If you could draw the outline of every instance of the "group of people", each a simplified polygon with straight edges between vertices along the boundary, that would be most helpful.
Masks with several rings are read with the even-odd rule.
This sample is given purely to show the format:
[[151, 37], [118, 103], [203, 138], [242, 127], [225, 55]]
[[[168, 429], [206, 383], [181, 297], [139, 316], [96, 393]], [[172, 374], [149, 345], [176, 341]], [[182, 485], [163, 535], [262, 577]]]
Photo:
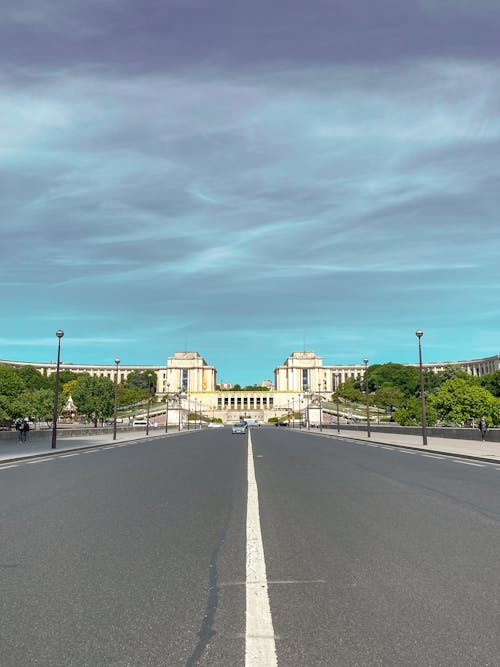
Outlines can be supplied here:
[[15, 422], [15, 427], [19, 434], [19, 438], [20, 442], [26, 442], [28, 434], [30, 427], [28, 417], [23, 420], [18, 418]]

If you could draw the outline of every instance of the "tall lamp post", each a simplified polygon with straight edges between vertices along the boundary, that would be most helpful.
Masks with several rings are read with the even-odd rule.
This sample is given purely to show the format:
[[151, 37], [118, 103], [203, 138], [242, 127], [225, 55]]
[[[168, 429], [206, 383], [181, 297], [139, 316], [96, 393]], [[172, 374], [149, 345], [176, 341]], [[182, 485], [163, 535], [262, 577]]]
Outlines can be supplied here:
[[151, 375], [149, 374], [147, 375], [148, 379], [148, 395], [147, 412], [146, 435], [149, 435], [149, 428], [150, 414], [151, 392]]
[[321, 383], [318, 383], [318, 395], [319, 415], [319, 428], [321, 432], [322, 430], [322, 406], [321, 402], [322, 398], [321, 393]]
[[178, 430], [180, 434], [181, 428], [181, 390], [179, 390], [178, 399]]
[[53, 419], [52, 426], [52, 441], [51, 448], [54, 449], [56, 448], [57, 433], [57, 423], [59, 408], [58, 404], [59, 384], [60, 362], [60, 349], [61, 339], [64, 335], [64, 331], [60, 330], [56, 330], [56, 335], [58, 339], [58, 349], [57, 358], [56, 375], [54, 397]]
[[117, 410], [118, 388], [118, 370], [120, 362], [120, 358], [116, 358], [115, 361], [116, 368], [115, 366], [114, 387], [114, 408], [113, 431], [113, 440], [116, 440], [117, 424]]
[[420, 385], [421, 398], [422, 418], [422, 436], [423, 446], [427, 446], [427, 433], [426, 416], [425, 393], [424, 379], [422, 362], [422, 358], [421, 339], [423, 335], [423, 330], [417, 330], [416, 335], [418, 339], [419, 359]]
[[365, 383], [366, 405], [367, 427], [367, 437], [369, 438], [371, 437], [370, 428], [370, 419], [369, 404], [368, 381], [368, 358], [364, 358], [365, 370]]
[[338, 435], [340, 433], [339, 414], [339, 385], [340, 373], [336, 372], [335, 375], [336, 397], [336, 401], [337, 423], [337, 431]]
[[168, 433], [169, 410], [169, 389], [170, 385], [168, 382], [166, 385], [167, 389], [166, 396], [166, 418], [165, 429], [165, 433]]

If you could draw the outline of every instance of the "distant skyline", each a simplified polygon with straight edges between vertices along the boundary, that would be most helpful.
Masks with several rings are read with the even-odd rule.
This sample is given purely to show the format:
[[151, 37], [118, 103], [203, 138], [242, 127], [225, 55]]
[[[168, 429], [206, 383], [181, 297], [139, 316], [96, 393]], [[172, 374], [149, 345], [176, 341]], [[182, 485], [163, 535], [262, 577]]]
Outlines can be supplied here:
[[305, 347], [323, 357], [326, 364], [418, 362], [416, 329], [423, 329], [423, 361], [457, 361], [491, 356], [500, 352], [500, 221], [500, 5], [492, 0], [378, 0], [286, 1], [190, 0], [23, 0], [3, 8], [0, 35], [0, 202], [2, 243], [0, 359], [52, 361], [57, 353], [56, 329], [63, 328], [62, 357], [65, 362], [111, 364], [118, 355], [124, 364], [161, 364], [178, 350], [196, 350], [217, 369], [219, 382], [260, 383], [292, 352]]

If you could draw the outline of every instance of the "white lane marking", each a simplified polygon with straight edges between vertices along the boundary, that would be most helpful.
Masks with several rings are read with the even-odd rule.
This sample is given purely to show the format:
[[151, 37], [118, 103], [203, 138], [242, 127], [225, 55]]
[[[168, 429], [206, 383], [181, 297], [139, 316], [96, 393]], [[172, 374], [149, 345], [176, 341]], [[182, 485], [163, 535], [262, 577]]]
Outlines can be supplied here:
[[61, 455], [56, 458], [59, 459], [73, 457], [81, 455], [79, 451], [78, 453], [70, 454]]
[[251, 434], [249, 429], [248, 438], [248, 456], [247, 469], [248, 487], [246, 532], [247, 536], [246, 557], [246, 634], [245, 667], [277, 667], [277, 661], [274, 632], [269, 601], [267, 580], [263, 545], [260, 524], [258, 493], [254, 467]]
[[444, 460], [444, 457], [436, 455], [430, 454], [422, 454], [423, 457], [431, 458], [435, 459]]
[[18, 466], [18, 464], [14, 464], [12, 465], [5, 465], [0, 467], [0, 470], [3, 470], [11, 468], [17, 468]]
[[485, 467], [484, 464], [480, 464], [469, 462], [453, 459], [454, 462], [457, 463], [464, 465], [466, 465], [478, 467]]

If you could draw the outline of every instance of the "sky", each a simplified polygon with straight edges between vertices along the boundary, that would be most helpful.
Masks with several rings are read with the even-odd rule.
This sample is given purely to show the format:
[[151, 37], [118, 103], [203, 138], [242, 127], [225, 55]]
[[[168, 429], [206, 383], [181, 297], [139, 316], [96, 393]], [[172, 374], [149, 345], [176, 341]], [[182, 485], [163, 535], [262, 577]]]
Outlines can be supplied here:
[[0, 140], [1, 302], [0, 359], [49, 362], [57, 357], [56, 329], [62, 329], [61, 360], [76, 363], [162, 364], [177, 351], [194, 350], [217, 369], [217, 382], [261, 383], [293, 350], [312, 349], [328, 364], [418, 362], [417, 329], [423, 329], [423, 361], [454, 361], [498, 355], [500, 322], [500, 3], [493, 0], [143, 0], [23, 0], [3, 6], [0, 27]]

